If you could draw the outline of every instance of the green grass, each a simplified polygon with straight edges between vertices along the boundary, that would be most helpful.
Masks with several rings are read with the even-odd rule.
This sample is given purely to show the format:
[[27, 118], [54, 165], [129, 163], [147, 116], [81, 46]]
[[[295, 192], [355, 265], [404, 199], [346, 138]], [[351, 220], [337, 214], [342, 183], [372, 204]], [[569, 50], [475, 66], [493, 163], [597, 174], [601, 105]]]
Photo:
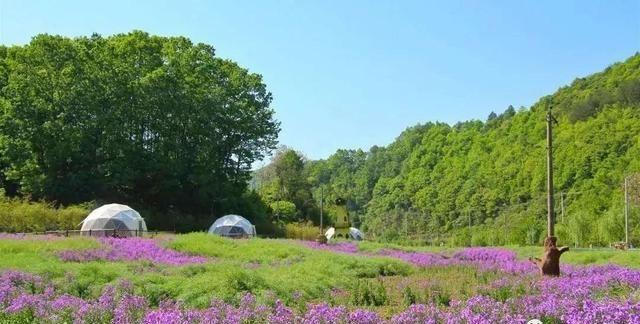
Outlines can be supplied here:
[[375, 258], [355, 256], [312, 250], [291, 241], [262, 239], [242, 240], [231, 240], [204, 234], [179, 235], [168, 245], [172, 248], [189, 253], [214, 257], [216, 261], [190, 278], [189, 292], [181, 296], [183, 300], [189, 301], [193, 300], [192, 295], [201, 295], [213, 290], [226, 299], [233, 298], [239, 291], [250, 291], [259, 295], [275, 292], [281, 298], [289, 300], [294, 292], [299, 292], [307, 299], [316, 299], [324, 297], [331, 288], [349, 288], [355, 280], [365, 278], [375, 278], [381, 276], [405, 276], [413, 271], [413, 267], [403, 262], [383, 257]]
[[25, 239], [20, 240], [6, 239], [0, 239], [0, 268], [4, 269], [9, 268], [23, 269], [27, 268], [31, 269], [50, 268], [49, 264], [54, 265], [59, 265], [60, 263], [54, 253], [64, 250], [96, 248], [100, 245], [95, 240], [84, 238], [69, 238], [67, 239], [46, 240], [34, 239], [36, 240]]
[[452, 253], [458, 250], [459, 248], [442, 247], [434, 246], [410, 246], [402, 245], [391, 243], [381, 243], [369, 241], [363, 241], [358, 243], [360, 251], [367, 252], [376, 252], [382, 249], [394, 249], [406, 251], [424, 252], [441, 253]]

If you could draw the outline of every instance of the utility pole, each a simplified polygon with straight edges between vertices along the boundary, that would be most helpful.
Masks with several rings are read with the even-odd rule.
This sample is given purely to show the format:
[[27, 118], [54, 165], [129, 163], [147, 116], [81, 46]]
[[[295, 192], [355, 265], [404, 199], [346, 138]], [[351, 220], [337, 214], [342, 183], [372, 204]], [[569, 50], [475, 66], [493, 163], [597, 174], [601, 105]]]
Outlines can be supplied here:
[[506, 247], [507, 243], [507, 225], [507, 218], [506, 213], [502, 216], [504, 216], [503, 226], [504, 232], [504, 236], [503, 234], [504, 240], [504, 244]]
[[[360, 228], [361, 226], [359, 211], [358, 199], [356, 196], [355, 201], [355, 216], [357, 216], [358, 220], [357, 219], [358, 225], [357, 227]], [[352, 225], [354, 226], [352, 227], [356, 227], [355, 224]], [[355, 223], [355, 217], [353, 219]]]
[[561, 222], [564, 223], [565, 210], [564, 205], [564, 192], [561, 192]]
[[[280, 193], [279, 200], [281, 201], [285, 199], [283, 197], [284, 185], [281, 183], [280, 184], [279, 195]], [[280, 207], [277, 214], [277, 220], [279, 224], [280, 222]], [[283, 181], [279, 181], [281, 182]]]
[[627, 248], [629, 246], [628, 233], [629, 235], [628, 226], [628, 222], [629, 206], [628, 185], [628, 177], [625, 177], [624, 182], [624, 195], [625, 203], [624, 207], [625, 227], [625, 244]]
[[405, 212], [404, 219], [405, 236], [406, 237], [408, 237], [408, 212]]
[[323, 234], [323, 214], [324, 190], [322, 185], [321, 187], [321, 192], [320, 211], [320, 234]]
[[472, 241], [471, 220], [471, 214], [470, 210], [467, 210], [468, 218], [469, 237], [469, 246], [472, 246]]
[[557, 239], [554, 234], [554, 220], [555, 222], [553, 191], [553, 152], [552, 131], [553, 123], [558, 124], [552, 114], [551, 102], [547, 102], [547, 113], [546, 117], [547, 125], [547, 182], [548, 188], [547, 203], [548, 213], [547, 236], [543, 242], [544, 250], [542, 258], [531, 258], [530, 260], [535, 262], [539, 269], [542, 275], [553, 276], [560, 276], [560, 256], [570, 248], [566, 247], [556, 247]]
[[547, 121], [547, 189], [548, 193], [547, 198], [547, 206], [548, 212], [547, 219], [548, 223], [547, 230], [548, 237], [554, 237], [554, 209], [553, 186], [553, 156], [552, 135], [552, 131], [553, 123], [558, 121], [553, 117], [551, 110], [553, 106], [549, 105], [548, 107], [546, 119]]

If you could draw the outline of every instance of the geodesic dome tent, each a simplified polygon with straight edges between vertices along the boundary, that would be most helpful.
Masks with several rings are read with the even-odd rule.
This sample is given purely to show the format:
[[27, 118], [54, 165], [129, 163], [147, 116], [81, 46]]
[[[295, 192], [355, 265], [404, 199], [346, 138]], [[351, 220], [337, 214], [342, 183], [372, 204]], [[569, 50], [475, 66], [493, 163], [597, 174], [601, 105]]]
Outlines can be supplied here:
[[100, 236], [136, 236], [140, 235], [147, 230], [146, 224], [144, 220], [138, 212], [128, 206], [119, 204], [107, 204], [93, 210], [82, 222], [81, 232], [83, 235]]
[[364, 239], [364, 235], [359, 229], [352, 227], [350, 227], [349, 230], [349, 235], [352, 239], [357, 240], [359, 241]]
[[210, 227], [208, 233], [222, 236], [231, 237], [251, 237], [256, 235], [255, 226], [242, 216], [231, 214], [233, 215], [227, 215], [217, 219]]

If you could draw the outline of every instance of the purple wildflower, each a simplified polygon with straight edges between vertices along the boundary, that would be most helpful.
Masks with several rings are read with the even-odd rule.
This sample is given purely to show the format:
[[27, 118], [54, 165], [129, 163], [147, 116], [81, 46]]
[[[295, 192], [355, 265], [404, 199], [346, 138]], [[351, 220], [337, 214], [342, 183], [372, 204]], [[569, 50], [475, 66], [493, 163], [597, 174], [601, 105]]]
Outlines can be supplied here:
[[58, 255], [63, 261], [76, 262], [82, 262], [98, 260], [115, 261], [132, 261], [145, 260], [157, 263], [172, 265], [180, 265], [204, 263], [208, 260], [204, 257], [187, 255], [177, 251], [161, 247], [158, 242], [152, 239], [140, 238], [101, 238], [100, 240], [104, 247], [99, 249], [77, 250], [69, 250], [60, 252]]

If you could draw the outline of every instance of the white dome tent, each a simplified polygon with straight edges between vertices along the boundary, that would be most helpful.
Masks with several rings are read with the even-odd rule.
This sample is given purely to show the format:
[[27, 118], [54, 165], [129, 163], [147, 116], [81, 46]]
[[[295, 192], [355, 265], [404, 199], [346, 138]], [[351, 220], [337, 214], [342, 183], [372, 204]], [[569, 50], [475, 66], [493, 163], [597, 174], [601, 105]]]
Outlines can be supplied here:
[[352, 227], [350, 227], [349, 230], [349, 234], [352, 239], [357, 240], [359, 241], [364, 240], [364, 235], [359, 229]]
[[147, 231], [146, 223], [139, 213], [128, 206], [119, 204], [106, 204], [92, 211], [80, 224], [82, 224], [81, 231], [82, 235], [101, 236], [108, 236], [112, 235], [117, 236], [141, 236], [143, 232]]
[[230, 214], [217, 219], [210, 227], [208, 233], [228, 237], [252, 237], [256, 235], [255, 226], [242, 216], [236, 215]]

